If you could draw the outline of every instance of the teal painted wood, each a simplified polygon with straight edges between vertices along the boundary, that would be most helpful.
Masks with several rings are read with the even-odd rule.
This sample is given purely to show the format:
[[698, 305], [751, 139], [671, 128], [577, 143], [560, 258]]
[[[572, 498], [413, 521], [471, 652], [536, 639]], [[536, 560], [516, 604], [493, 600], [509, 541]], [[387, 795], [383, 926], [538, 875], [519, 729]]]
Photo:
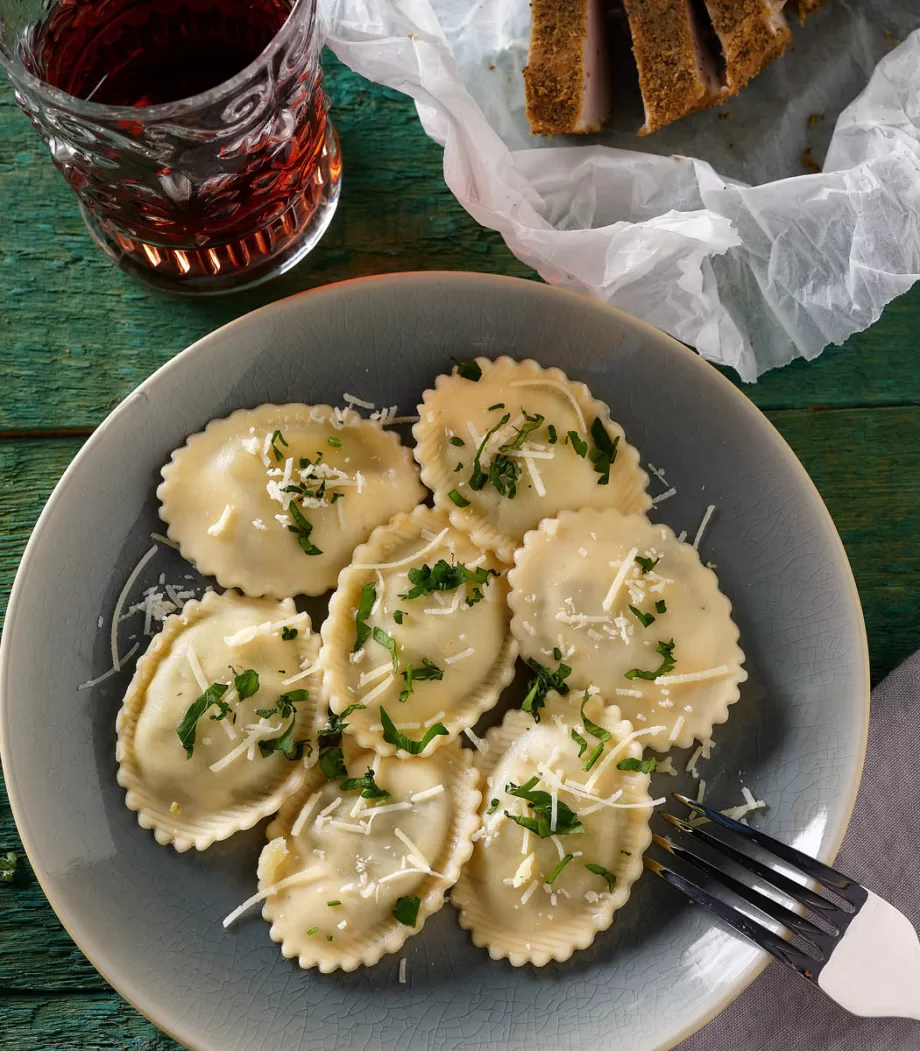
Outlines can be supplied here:
[[[128, 282], [93, 248], [77, 215], [75, 202], [5, 87], [0, 89], [0, 194], [5, 209], [0, 241], [0, 626], [21, 550], [51, 488], [81, 444], [81, 438], [54, 435], [69, 429], [88, 431], [143, 378], [194, 339], [249, 309], [300, 289], [369, 273], [426, 268], [471, 269], [533, 277], [493, 232], [483, 230], [460, 208], [442, 184], [440, 148], [425, 138], [407, 99], [367, 83], [331, 60], [326, 65], [346, 162], [342, 207], [324, 241], [305, 264], [274, 284], [231, 299], [202, 303], [168, 300]], [[824, 497], [846, 544], [864, 605], [875, 681], [916, 648], [920, 639], [920, 488], [920, 368], [913, 363], [920, 330], [919, 288], [891, 305], [878, 325], [810, 364], [799, 362], [743, 390], [768, 413], [803, 461]], [[0, 887], [0, 1050], [164, 1051], [178, 1047], [116, 995], [85, 959], [58, 922], [26, 864], [14, 887]], [[0, 851], [18, 848], [18, 839], [0, 782]], [[2, 432], [44, 434], [3, 441]]]

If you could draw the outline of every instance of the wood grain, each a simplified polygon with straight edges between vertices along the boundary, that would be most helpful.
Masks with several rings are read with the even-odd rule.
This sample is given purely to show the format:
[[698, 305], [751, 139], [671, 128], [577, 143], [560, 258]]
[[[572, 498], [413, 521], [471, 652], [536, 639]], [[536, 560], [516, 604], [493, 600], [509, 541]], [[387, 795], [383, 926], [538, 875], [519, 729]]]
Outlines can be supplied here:
[[4, 997], [1, 1008], [3, 1015], [0, 1036], [0, 1051], [117, 1051], [181, 1051], [179, 1046], [114, 993], [85, 993], [51, 999], [43, 995], [16, 995]]

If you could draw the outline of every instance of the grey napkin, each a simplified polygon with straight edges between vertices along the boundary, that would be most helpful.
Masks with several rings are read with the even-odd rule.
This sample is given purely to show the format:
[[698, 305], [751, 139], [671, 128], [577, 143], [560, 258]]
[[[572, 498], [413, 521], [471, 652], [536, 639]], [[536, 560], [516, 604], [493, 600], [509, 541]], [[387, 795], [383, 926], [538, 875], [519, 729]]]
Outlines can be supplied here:
[[[920, 776], [920, 652], [894, 671], [873, 691], [867, 755], [854, 813], [835, 866], [893, 904], [920, 928]], [[776, 961], [735, 1001], [703, 1029], [677, 1046], [673, 1051], [920, 1051], [920, 1023], [908, 1020], [857, 1018], [845, 1011], [810, 984]]]

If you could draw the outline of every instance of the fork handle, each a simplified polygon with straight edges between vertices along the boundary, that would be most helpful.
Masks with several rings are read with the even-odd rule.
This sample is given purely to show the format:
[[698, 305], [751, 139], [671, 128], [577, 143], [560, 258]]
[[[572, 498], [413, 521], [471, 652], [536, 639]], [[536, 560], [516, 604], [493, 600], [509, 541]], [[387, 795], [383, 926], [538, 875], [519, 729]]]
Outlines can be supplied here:
[[867, 900], [853, 920], [821, 971], [817, 984], [839, 1004], [856, 1015], [872, 1017], [901, 1017], [920, 1020], [920, 939], [908, 919], [894, 907], [870, 891]]

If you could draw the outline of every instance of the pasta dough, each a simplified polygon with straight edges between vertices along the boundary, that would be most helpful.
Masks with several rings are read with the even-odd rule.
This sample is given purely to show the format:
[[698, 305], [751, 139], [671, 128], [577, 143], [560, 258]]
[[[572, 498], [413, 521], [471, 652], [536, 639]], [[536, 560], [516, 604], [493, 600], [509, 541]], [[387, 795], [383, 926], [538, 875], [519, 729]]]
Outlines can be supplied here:
[[376, 805], [326, 779], [317, 768], [299, 793], [288, 800], [268, 829], [269, 840], [260, 863], [259, 889], [266, 897], [262, 915], [271, 925], [270, 934], [286, 958], [297, 958], [302, 968], [317, 967], [324, 972], [375, 964], [383, 954], [397, 951], [444, 903], [444, 894], [455, 881], [472, 848], [471, 837], [478, 826], [479, 778], [468, 753], [453, 742], [429, 757], [403, 761], [353, 749], [348, 757], [349, 772], [357, 776], [371, 768], [377, 787], [390, 795]]
[[126, 805], [137, 813], [140, 826], [153, 830], [158, 842], [182, 852], [193, 846], [200, 851], [275, 812], [285, 797], [298, 789], [305, 776], [309, 747], [297, 743], [314, 737], [317, 710], [325, 710], [318, 664], [319, 644], [306, 613], [298, 614], [292, 600], [277, 601], [208, 592], [200, 602], [190, 600], [179, 615], [170, 616], [139, 662], [117, 718], [118, 783], [127, 790]]
[[434, 389], [425, 392], [413, 432], [418, 443], [414, 453], [422, 469], [422, 480], [435, 493], [435, 506], [449, 514], [453, 525], [470, 533], [476, 545], [494, 551], [504, 562], [511, 562], [525, 532], [536, 527], [540, 520], [572, 507], [614, 507], [626, 513], [645, 511], [652, 505], [646, 491], [648, 478], [640, 468], [638, 452], [626, 442], [621, 426], [610, 420], [608, 406], [592, 397], [586, 385], [569, 380], [560, 369], [544, 369], [532, 360], [517, 362], [506, 356], [495, 360], [475, 359], [482, 376], [476, 382], [456, 372], [438, 377]]
[[677, 540], [669, 528], [611, 510], [563, 511], [526, 536], [509, 576], [511, 586], [512, 629], [525, 658], [556, 668], [555, 649], [572, 673], [566, 681], [573, 688], [598, 687], [636, 727], [659, 727], [645, 742], [660, 752], [709, 739], [713, 725], [726, 721], [729, 706], [739, 699], [739, 684], [747, 678], [729, 600], [720, 592], [716, 575], [701, 563], [695, 548]]
[[[640, 759], [641, 745], [615, 705], [605, 706], [598, 695], [587, 699], [582, 717], [579, 701], [549, 691], [539, 724], [523, 710], [509, 711], [501, 725], [487, 732], [488, 751], [474, 759], [485, 778], [481, 816], [483, 823], [472, 854], [451, 896], [462, 926], [470, 931], [475, 945], [487, 948], [492, 959], [507, 959], [515, 966], [567, 960], [576, 949], [589, 947], [598, 932], [609, 927], [643, 870], [642, 855], [650, 842], [649, 820], [652, 812], [647, 773], [619, 770], [619, 762]], [[515, 822], [514, 817], [541, 827], [540, 833]]]
[[338, 713], [358, 701], [367, 707], [349, 715], [350, 730], [361, 746], [389, 755], [397, 752], [397, 745], [384, 740], [381, 707], [399, 730], [416, 742], [434, 724], [441, 724], [448, 734], [432, 738], [427, 753], [474, 724], [480, 714], [495, 704], [500, 693], [513, 677], [517, 646], [509, 631], [506, 576], [496, 575], [498, 563], [474, 545], [468, 536], [453, 527], [444, 513], [421, 506], [375, 531], [368, 543], [356, 550], [353, 563], [343, 571], [322, 628], [324, 681], [332, 709]]
[[323, 405], [265, 405], [211, 422], [172, 454], [157, 492], [169, 538], [177, 542], [183, 555], [225, 587], [236, 587], [253, 596], [319, 595], [334, 586], [338, 572], [350, 561], [354, 548], [397, 512], [411, 509], [425, 496], [409, 451], [377, 422], [363, 419], [350, 409], [340, 410]]

